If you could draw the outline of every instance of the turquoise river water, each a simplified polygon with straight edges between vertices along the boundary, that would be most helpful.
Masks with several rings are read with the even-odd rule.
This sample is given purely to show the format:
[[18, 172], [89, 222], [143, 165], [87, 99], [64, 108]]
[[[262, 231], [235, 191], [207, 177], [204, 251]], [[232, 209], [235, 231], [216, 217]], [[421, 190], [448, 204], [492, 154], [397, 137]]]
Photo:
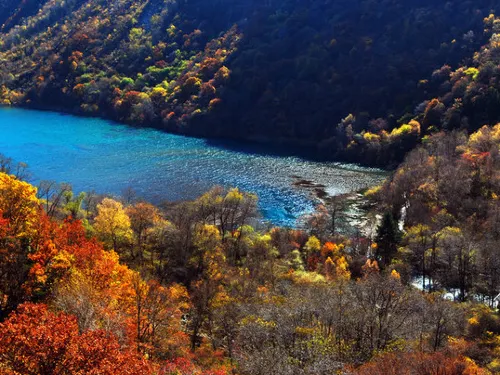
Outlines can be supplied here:
[[142, 197], [155, 203], [166, 200], [174, 201], [195, 198], [215, 185], [233, 186], [259, 195], [259, 204], [263, 217], [274, 224], [293, 226], [300, 216], [312, 211], [317, 200], [308, 189], [298, 187], [293, 184], [302, 178], [324, 186], [327, 192], [332, 195], [354, 191], [380, 182], [384, 174], [377, 170], [336, 163], [315, 162], [292, 156], [269, 152], [269, 148], [244, 143], [215, 141], [174, 135], [152, 129], [136, 128], [96, 118], [83, 118], [59, 113], [21, 109], [0, 108], [0, 153], [17, 161], [27, 162], [35, 185], [39, 179], [70, 183], [76, 192], [94, 190], [99, 193], [119, 194], [130, 186]]

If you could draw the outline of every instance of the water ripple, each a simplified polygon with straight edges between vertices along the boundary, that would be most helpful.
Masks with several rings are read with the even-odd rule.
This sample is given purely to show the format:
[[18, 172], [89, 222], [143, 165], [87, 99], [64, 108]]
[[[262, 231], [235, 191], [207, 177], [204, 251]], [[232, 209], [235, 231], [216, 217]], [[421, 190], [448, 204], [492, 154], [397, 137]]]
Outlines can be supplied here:
[[0, 113], [0, 152], [16, 160], [28, 163], [36, 178], [70, 182], [76, 191], [93, 189], [99, 192], [118, 194], [130, 185], [145, 198], [156, 202], [168, 200], [193, 199], [214, 185], [233, 186], [258, 194], [260, 207], [264, 217], [275, 224], [293, 226], [300, 215], [311, 211], [316, 203], [308, 191], [293, 187], [294, 176], [323, 185], [330, 194], [346, 193], [378, 183], [384, 176], [378, 170], [343, 164], [314, 162], [291, 156], [281, 156], [259, 153], [260, 149], [245, 145], [238, 149], [233, 142], [230, 147], [224, 147], [224, 142], [210, 143], [205, 140], [174, 135], [150, 129], [140, 129], [117, 124], [105, 120], [74, 117], [57, 113], [1, 108]]

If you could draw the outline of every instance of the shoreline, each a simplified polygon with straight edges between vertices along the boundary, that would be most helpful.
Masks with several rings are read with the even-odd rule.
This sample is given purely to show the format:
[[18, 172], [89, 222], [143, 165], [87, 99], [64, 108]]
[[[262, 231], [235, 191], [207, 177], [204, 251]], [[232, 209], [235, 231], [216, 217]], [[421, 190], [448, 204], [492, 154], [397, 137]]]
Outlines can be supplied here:
[[[329, 212], [334, 206], [338, 210], [340, 225], [345, 228], [339, 229], [339, 233], [346, 234], [353, 232], [358, 233], [369, 238], [373, 238], [379, 221], [382, 217], [371, 209], [373, 205], [364, 195], [363, 192], [366, 188], [351, 192], [337, 195], [332, 195], [328, 193], [326, 185], [302, 178], [299, 176], [290, 176], [296, 180], [293, 184], [294, 188], [302, 189], [308, 192], [314, 200], [318, 201], [318, 205], [323, 205]], [[313, 213], [304, 216], [303, 220], [307, 220]]]
[[97, 114], [87, 113], [83, 113], [82, 111], [60, 106], [49, 106], [39, 105], [32, 103], [16, 105], [10, 105], [0, 104], [0, 109], [17, 109], [57, 113], [74, 116], [81, 118], [91, 118], [98, 119], [138, 129], [153, 129], [170, 134], [192, 138], [206, 140], [208, 143], [216, 145], [219, 143], [228, 145], [233, 142], [242, 146], [246, 146], [262, 148], [261, 152], [265, 154], [269, 154], [287, 157], [298, 157], [311, 162], [327, 162], [344, 164], [348, 164], [362, 168], [378, 170], [386, 172], [392, 171], [395, 166], [381, 166], [365, 164], [358, 161], [348, 160], [344, 160], [337, 158], [324, 157], [318, 154], [318, 142], [313, 140], [309, 141], [303, 141], [292, 138], [286, 138], [282, 137], [273, 139], [259, 135], [244, 137], [231, 136], [231, 134], [211, 134], [205, 130], [195, 129], [187, 127], [183, 131], [177, 127], [164, 125], [159, 121], [144, 125], [122, 121], [106, 114], [106, 112]]

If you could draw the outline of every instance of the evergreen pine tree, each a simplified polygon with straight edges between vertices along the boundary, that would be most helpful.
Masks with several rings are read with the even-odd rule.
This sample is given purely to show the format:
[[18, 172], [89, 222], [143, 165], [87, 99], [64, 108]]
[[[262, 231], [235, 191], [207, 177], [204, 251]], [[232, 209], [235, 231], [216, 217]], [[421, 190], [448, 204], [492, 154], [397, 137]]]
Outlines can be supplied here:
[[376, 256], [377, 260], [382, 267], [388, 266], [397, 253], [398, 245], [401, 239], [401, 232], [398, 227], [398, 223], [390, 212], [386, 212], [383, 217], [382, 221], [377, 229], [377, 234], [375, 240], [377, 244]]

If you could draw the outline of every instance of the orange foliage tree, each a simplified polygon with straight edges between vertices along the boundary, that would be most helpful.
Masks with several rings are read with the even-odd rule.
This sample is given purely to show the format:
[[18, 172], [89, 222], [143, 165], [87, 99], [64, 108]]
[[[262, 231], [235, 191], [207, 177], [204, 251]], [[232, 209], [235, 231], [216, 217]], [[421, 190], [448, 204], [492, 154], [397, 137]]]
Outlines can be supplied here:
[[100, 330], [90, 331], [80, 334], [75, 317], [62, 313], [57, 314], [49, 311], [46, 305], [28, 303], [23, 305], [4, 322], [0, 324], [0, 373], [7, 375], [21, 374], [30, 375], [96, 374], [109, 375], [140, 375], [152, 373], [152, 367], [134, 351], [126, 348], [121, 348], [116, 338], [108, 332]]
[[15, 308], [24, 296], [23, 286], [28, 278], [30, 269], [28, 256], [31, 250], [30, 239], [36, 233], [36, 229], [39, 219], [39, 202], [36, 196], [36, 189], [27, 183], [20, 181], [15, 177], [4, 173], [0, 173], [0, 292], [0, 317]]
[[470, 359], [458, 353], [450, 353], [440, 352], [432, 353], [410, 352], [408, 353], [387, 353], [362, 366], [353, 373], [356, 375], [487, 375], [491, 372], [480, 368]]

